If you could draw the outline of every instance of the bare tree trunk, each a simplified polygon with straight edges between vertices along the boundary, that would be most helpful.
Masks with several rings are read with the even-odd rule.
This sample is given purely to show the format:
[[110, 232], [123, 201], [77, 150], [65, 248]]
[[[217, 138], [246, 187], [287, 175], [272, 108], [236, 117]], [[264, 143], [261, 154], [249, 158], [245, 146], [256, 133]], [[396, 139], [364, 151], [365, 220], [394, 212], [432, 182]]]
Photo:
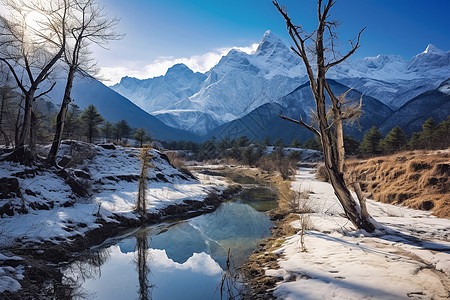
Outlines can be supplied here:
[[25, 94], [24, 113], [23, 117], [22, 128], [19, 135], [19, 138], [16, 145], [16, 150], [23, 150], [27, 137], [28, 137], [31, 124], [32, 103], [34, 98], [35, 91], [36, 90], [31, 88], [29, 92]]
[[29, 146], [31, 152], [33, 153], [35, 152], [36, 134], [38, 123], [37, 117], [35, 112], [33, 110], [31, 113], [30, 127], [30, 131]]
[[3, 136], [5, 141], [5, 145], [7, 148], [10, 144], [10, 141], [8, 136], [5, 131], [3, 127], [3, 117], [5, 113], [5, 103], [8, 97], [7, 95], [9, 91], [5, 90], [9, 87], [4, 87], [2, 90], [2, 100], [0, 110], [0, 132]]
[[139, 158], [142, 162], [140, 176], [139, 175], [138, 195], [136, 207], [136, 210], [139, 214], [144, 215], [146, 211], [146, 192], [147, 184], [148, 168], [150, 165], [149, 160], [151, 156], [150, 155], [147, 148], [143, 148], [140, 153]]
[[47, 160], [50, 164], [55, 165], [56, 163], [57, 152], [58, 152], [61, 141], [64, 128], [65, 119], [71, 100], [71, 91], [75, 74], [75, 68], [71, 66], [68, 75], [65, 90], [63, 101], [59, 112], [57, 116], [56, 123], [56, 130], [52, 144], [51, 148], [48, 154]]
[[[343, 176], [345, 153], [343, 139], [343, 130], [342, 126], [343, 114], [341, 108], [341, 98], [336, 98], [326, 80], [326, 73], [328, 69], [342, 62], [354, 53], [359, 46], [359, 38], [363, 30], [359, 32], [357, 43], [352, 45], [352, 49], [345, 55], [338, 59], [335, 56], [335, 61], [326, 63], [324, 54], [327, 50], [331, 50], [334, 54], [334, 41], [336, 34], [333, 30], [337, 23], [334, 21], [328, 21], [329, 11], [335, 3], [333, 0], [328, 0], [326, 4], [322, 5], [322, 0], [318, 0], [318, 14], [319, 24], [317, 30], [311, 34], [305, 34], [299, 26], [294, 25], [289, 17], [285, 8], [280, 7], [277, 1], [272, 2], [284, 18], [290, 35], [294, 43], [291, 49], [302, 58], [309, 78], [311, 90], [315, 99], [318, 122], [318, 129], [305, 123], [302, 119], [298, 120], [294, 120], [284, 116], [281, 118], [291, 121], [304, 127], [311, 131], [321, 140], [326, 168], [336, 196], [341, 204], [348, 219], [359, 229], [363, 229], [369, 232], [373, 232], [375, 228], [365, 206], [365, 201], [360, 201], [361, 207], [356, 203], [349, 190]], [[317, 71], [315, 76], [307, 55], [307, 50], [305, 44], [306, 40], [312, 40], [315, 44], [315, 51], [317, 66]], [[332, 104], [332, 117], [330, 121], [326, 111], [325, 90], [329, 96]], [[331, 44], [331, 49], [324, 49], [324, 32], [330, 35], [328, 42]], [[315, 39], [311, 37], [315, 34]], [[341, 97], [345, 97], [344, 93]]]

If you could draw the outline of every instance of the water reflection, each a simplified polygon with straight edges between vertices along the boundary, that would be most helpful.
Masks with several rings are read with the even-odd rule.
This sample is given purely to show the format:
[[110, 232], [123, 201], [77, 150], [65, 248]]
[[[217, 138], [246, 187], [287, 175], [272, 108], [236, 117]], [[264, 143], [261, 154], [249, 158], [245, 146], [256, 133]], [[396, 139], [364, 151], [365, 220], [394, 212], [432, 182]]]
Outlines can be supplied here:
[[152, 258], [150, 258], [148, 248], [149, 250], [147, 239], [147, 232], [141, 231], [135, 234], [136, 242], [136, 249], [137, 247], [136, 256], [136, 261], [138, 272], [139, 288], [138, 290], [139, 300], [143, 300], [152, 299], [152, 295], [151, 291], [153, 287], [149, 282], [149, 274], [150, 270], [147, 265], [147, 261]]
[[[267, 217], [248, 205], [241, 202], [225, 203], [213, 213], [199, 216], [195, 218], [170, 224], [161, 224], [144, 228], [122, 238], [111, 245], [81, 258], [64, 270], [68, 282], [72, 282], [74, 286], [83, 287], [77, 289], [80, 298], [101, 299], [221, 299], [221, 285], [223, 276], [230, 278], [230, 270], [227, 265], [240, 266], [256, 247], [259, 240], [268, 235], [271, 223]], [[234, 287], [222, 295], [224, 299], [237, 293]], [[227, 260], [228, 249], [232, 251], [233, 263]]]

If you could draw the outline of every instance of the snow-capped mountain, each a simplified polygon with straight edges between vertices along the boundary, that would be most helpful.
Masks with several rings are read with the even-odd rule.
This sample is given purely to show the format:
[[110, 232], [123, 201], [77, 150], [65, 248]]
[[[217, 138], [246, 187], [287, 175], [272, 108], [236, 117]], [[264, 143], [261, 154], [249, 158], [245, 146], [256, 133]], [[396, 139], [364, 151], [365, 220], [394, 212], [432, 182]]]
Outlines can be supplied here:
[[[273, 103], [264, 104], [243, 117], [222, 125], [208, 133], [207, 138], [214, 136], [219, 140], [224, 138], [235, 139], [244, 134], [253, 141], [262, 141], [265, 137], [269, 137], [272, 141], [278, 138], [282, 138], [287, 145], [295, 138], [303, 141], [314, 136], [309, 131], [298, 125], [281, 119], [279, 115], [284, 115], [298, 120], [299, 116], [306, 122], [310, 123], [311, 109], [315, 108], [315, 101], [308, 82], [297, 88], [292, 92]], [[359, 102], [362, 96], [362, 107], [363, 113], [359, 120], [358, 124], [353, 126], [344, 126], [344, 133], [352, 136], [356, 138], [361, 139], [366, 130], [375, 125], [379, 127], [385, 119], [391, 116], [393, 112], [390, 108], [379, 101], [369, 96], [363, 95], [358, 91], [354, 89], [347, 93], [346, 98], [350, 103]], [[349, 90], [349, 87], [343, 85], [333, 80], [328, 80], [330, 87], [337, 96]]]
[[450, 78], [440, 84], [437, 89], [428, 91], [421, 94], [412, 99], [402, 106], [386, 120], [383, 123], [379, 130], [384, 134], [390, 131], [393, 127], [398, 126], [402, 127], [406, 134], [410, 134], [413, 132], [417, 132], [422, 130], [421, 126], [429, 117], [433, 118], [436, 124], [444, 120], [446, 120], [449, 115], [450, 109]]
[[[180, 97], [177, 103], [170, 102], [165, 108], [156, 111], [148, 109], [149, 103], [145, 107], [141, 104], [146, 87], [142, 85], [138, 88], [133, 86], [134, 91], [130, 93], [125, 93], [126, 87], [122, 82], [112, 88], [170, 125], [190, 130], [197, 133], [203, 134], [215, 127], [243, 116], [263, 104], [275, 101], [296, 88], [302, 82], [301, 78], [303, 73], [299, 58], [292, 53], [278, 37], [268, 30], [254, 53], [249, 54], [236, 50], [232, 50], [220, 60], [218, 64], [206, 73], [206, 78], [197, 92], [190, 97]], [[150, 101], [164, 102], [155, 99], [160, 96], [154, 96]]]
[[[120, 83], [111, 88], [128, 98], [143, 109], [157, 117], [168, 125], [189, 130], [198, 134], [204, 134], [223, 124], [242, 117], [262, 105], [275, 102], [307, 81], [305, 69], [300, 59], [284, 44], [282, 40], [271, 32], [267, 31], [255, 52], [250, 54], [236, 50], [232, 50], [220, 60], [218, 64], [204, 74], [194, 73], [183, 65], [175, 65], [165, 76], [144, 80], [125, 77]], [[415, 97], [426, 91], [436, 89], [442, 81], [450, 77], [450, 51], [445, 52], [430, 44], [425, 51], [408, 60], [396, 55], [381, 55], [342, 63], [328, 72], [328, 77], [378, 100], [392, 108], [396, 109]]]
[[328, 73], [329, 77], [337, 80], [346, 85], [359, 90], [379, 100], [393, 108], [398, 108], [411, 99], [426, 91], [434, 89], [444, 80], [450, 76], [450, 51], [445, 52], [430, 44], [424, 52], [418, 54], [408, 61], [399, 56], [391, 55], [379, 55], [376, 57], [370, 57], [354, 61], [345, 62], [333, 69]]
[[[170, 127], [155, 117], [143, 110], [126, 98], [111, 89], [92, 77], [81, 77], [77, 76], [74, 81], [71, 98], [74, 99], [72, 103], [77, 105], [82, 109], [86, 108], [88, 105], [93, 104], [104, 118], [111, 122], [117, 122], [125, 119], [132, 128], [144, 128], [149, 132], [153, 138], [159, 139], [167, 141], [184, 139], [197, 140], [198, 138], [195, 134], [181, 129]], [[60, 104], [64, 93], [65, 83], [65, 78], [62, 76], [56, 80], [56, 84], [52, 91], [48, 94], [50, 101], [56, 105]]]
[[114, 90], [123, 96], [131, 100], [137, 105], [147, 112], [151, 113], [158, 110], [166, 108], [182, 99], [188, 98], [200, 90], [200, 86], [206, 78], [204, 74], [192, 71], [185, 64], [177, 64], [168, 69], [165, 75], [153, 78], [142, 80], [130, 77], [123, 77], [119, 83], [111, 87]]

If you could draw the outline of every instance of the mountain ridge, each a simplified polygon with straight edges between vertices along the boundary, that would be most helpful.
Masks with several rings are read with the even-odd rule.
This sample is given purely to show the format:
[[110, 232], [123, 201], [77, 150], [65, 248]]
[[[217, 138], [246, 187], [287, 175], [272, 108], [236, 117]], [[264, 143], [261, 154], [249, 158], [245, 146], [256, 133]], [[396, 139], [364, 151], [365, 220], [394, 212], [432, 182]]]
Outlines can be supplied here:
[[[146, 89], [142, 82], [136, 81], [134, 86], [127, 89], [120, 83], [112, 88], [123, 94], [145, 110], [171, 126], [185, 129], [202, 135], [218, 126], [242, 117], [264, 104], [277, 101], [307, 81], [306, 72], [299, 58], [284, 44], [282, 40], [270, 31], [266, 31], [256, 50], [249, 54], [233, 49], [220, 59], [218, 63], [207, 72], [194, 79], [188, 76], [187, 82], [179, 85], [192, 87], [187, 93], [171, 94], [171, 101], [159, 101], [157, 97], [166, 97], [166, 91], [160, 85], [161, 95], [154, 89], [152, 97], [146, 100], [143, 96]], [[408, 101], [426, 91], [435, 89], [442, 81], [450, 76], [450, 51], [443, 51], [430, 44], [426, 50], [407, 60], [397, 55], [382, 55], [346, 62], [331, 69], [328, 73], [328, 77], [378, 100], [396, 110]], [[184, 65], [183, 72], [195, 73]], [[139, 105], [139, 101], [147, 103], [145, 107]], [[154, 103], [164, 103], [165, 107], [158, 106]], [[166, 74], [156, 78], [166, 78]], [[179, 75], [175, 80], [181, 80]]]

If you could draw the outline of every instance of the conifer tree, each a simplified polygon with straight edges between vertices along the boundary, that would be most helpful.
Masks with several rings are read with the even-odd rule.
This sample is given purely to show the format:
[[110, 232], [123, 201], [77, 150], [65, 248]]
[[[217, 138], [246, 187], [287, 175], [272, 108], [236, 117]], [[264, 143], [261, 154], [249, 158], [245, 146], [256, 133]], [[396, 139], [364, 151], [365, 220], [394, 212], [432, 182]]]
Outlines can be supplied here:
[[352, 137], [353, 136], [346, 135], [345, 134], [343, 138], [344, 140], [344, 146], [346, 154], [352, 155], [356, 155], [359, 154], [359, 150], [360, 142]]
[[80, 123], [80, 118], [81, 111], [78, 105], [74, 104], [70, 104], [68, 112], [67, 112], [65, 125], [63, 131], [63, 138], [70, 139], [79, 136], [81, 124]]
[[433, 134], [433, 140], [436, 148], [447, 149], [450, 145], [450, 116], [448, 116], [447, 120], [445, 120], [440, 123], [436, 126], [436, 129]]
[[393, 153], [402, 150], [407, 144], [407, 139], [402, 128], [398, 126], [397, 126], [391, 130], [381, 142], [381, 146], [384, 152], [389, 153]]
[[363, 137], [363, 139], [359, 148], [361, 153], [371, 155], [380, 153], [380, 143], [382, 139], [382, 138], [380, 131], [375, 127], [377, 126], [373, 126]]
[[433, 143], [433, 135], [436, 128], [435, 122], [433, 118], [429, 118], [423, 123], [422, 127], [422, 131], [420, 134], [420, 142], [421, 146], [427, 149], [430, 149]]
[[91, 104], [84, 110], [81, 116], [81, 118], [87, 139], [89, 143], [92, 143], [93, 138], [98, 136], [99, 135], [99, 131], [98, 127], [104, 120], [100, 114], [97, 110], [95, 106]]
[[131, 131], [132, 130], [128, 123], [124, 120], [121, 120], [114, 125], [114, 135], [117, 141], [119, 141], [122, 139], [128, 139]]
[[301, 147], [301, 142], [296, 138], [294, 138], [291, 143], [290, 146], [291, 147], [297, 148]]
[[284, 147], [284, 144], [282, 139], [281, 138], [277, 138], [273, 143], [274, 146], [279, 147]]
[[136, 130], [134, 135], [133, 136], [134, 139], [139, 142], [141, 149], [142, 147], [144, 142], [151, 140], [151, 138], [150, 136], [144, 128], [140, 128]]
[[113, 123], [109, 122], [110, 121], [105, 121], [101, 129], [101, 130], [106, 141], [110, 140], [113, 136]]
[[410, 140], [408, 144], [408, 145], [410, 149], [419, 149], [420, 147], [420, 133], [416, 132], [413, 132]]

